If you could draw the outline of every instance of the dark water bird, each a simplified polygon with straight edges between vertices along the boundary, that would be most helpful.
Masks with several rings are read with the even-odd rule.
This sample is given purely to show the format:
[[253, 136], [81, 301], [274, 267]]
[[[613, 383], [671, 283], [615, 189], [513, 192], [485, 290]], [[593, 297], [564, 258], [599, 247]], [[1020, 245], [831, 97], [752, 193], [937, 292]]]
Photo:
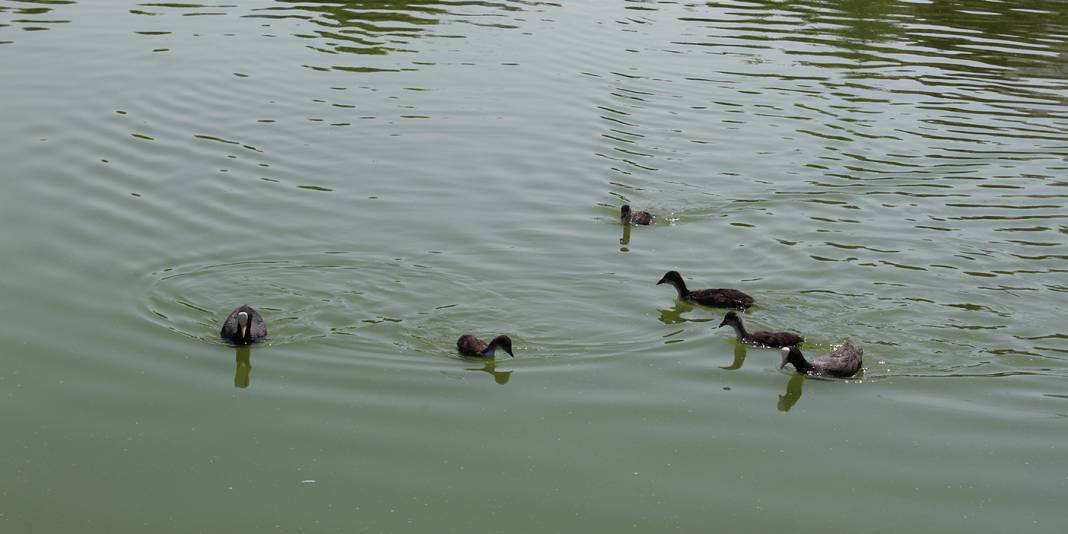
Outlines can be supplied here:
[[796, 346], [783, 348], [780, 369], [788, 363], [792, 364], [798, 373], [802, 373], [810, 376], [844, 378], [853, 377], [863, 366], [863, 349], [852, 345], [847, 342], [833, 350], [829, 353], [810, 362], [806, 359]]
[[487, 344], [476, 337], [468, 334], [460, 337], [457, 341], [457, 348], [460, 353], [467, 356], [482, 357], [493, 357], [496, 349], [501, 348], [511, 356], [514, 357], [512, 350], [512, 341], [507, 335], [500, 335], [496, 337]]
[[748, 332], [745, 328], [740, 315], [733, 311], [728, 311], [719, 327], [730, 325], [734, 330], [738, 340], [742, 342], [765, 347], [772, 347], [777, 348], [794, 346], [804, 342], [804, 337], [791, 332], [780, 332], [764, 331]]
[[745, 293], [736, 289], [722, 288], [688, 290], [682, 276], [676, 271], [668, 271], [657, 283], [657, 285], [667, 283], [673, 285], [677, 291], [679, 298], [693, 303], [711, 306], [745, 309], [753, 305], [753, 298]]
[[654, 216], [648, 212], [644, 211], [632, 211], [630, 205], [624, 204], [621, 208], [621, 222], [625, 225], [629, 224], [644, 225], [648, 225], [653, 222]]
[[245, 345], [258, 341], [267, 336], [267, 331], [264, 319], [256, 310], [247, 305], [241, 305], [226, 317], [220, 335], [234, 344]]

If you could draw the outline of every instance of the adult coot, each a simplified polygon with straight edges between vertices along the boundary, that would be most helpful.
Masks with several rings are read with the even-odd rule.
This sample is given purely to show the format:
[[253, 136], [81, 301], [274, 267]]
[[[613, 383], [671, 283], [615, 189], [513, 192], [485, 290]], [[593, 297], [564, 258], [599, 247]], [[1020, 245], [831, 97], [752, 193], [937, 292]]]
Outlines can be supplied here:
[[792, 364], [798, 373], [802, 373], [811, 376], [845, 378], [855, 375], [861, 368], [863, 364], [863, 349], [846, 342], [829, 353], [810, 362], [806, 359], [796, 346], [783, 348], [780, 369], [788, 363]]
[[234, 344], [245, 345], [258, 341], [267, 336], [267, 331], [264, 319], [256, 310], [247, 305], [241, 305], [226, 317], [221, 330], [221, 336]]

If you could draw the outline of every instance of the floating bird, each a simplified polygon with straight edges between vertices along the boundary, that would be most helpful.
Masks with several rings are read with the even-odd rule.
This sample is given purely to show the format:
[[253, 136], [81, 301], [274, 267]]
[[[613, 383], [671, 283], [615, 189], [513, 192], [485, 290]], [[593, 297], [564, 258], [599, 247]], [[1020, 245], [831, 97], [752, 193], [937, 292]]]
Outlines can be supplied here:
[[807, 361], [799, 349], [795, 346], [782, 348], [782, 358], [779, 368], [781, 369], [788, 363], [792, 364], [798, 373], [806, 374], [810, 376], [846, 378], [853, 376], [860, 370], [863, 364], [863, 349], [854, 346], [847, 342], [829, 353], [816, 359], [811, 362]]
[[682, 276], [676, 271], [669, 271], [658, 281], [656, 285], [668, 283], [676, 288], [679, 298], [693, 303], [711, 306], [745, 309], [753, 305], [753, 298], [741, 291], [735, 289], [723, 288], [688, 290]]
[[654, 216], [648, 212], [644, 211], [632, 211], [630, 205], [626, 204], [621, 207], [621, 222], [625, 225], [629, 224], [648, 225], [652, 223]]
[[804, 342], [804, 337], [791, 332], [777, 332], [765, 331], [747, 332], [740, 316], [735, 311], [728, 311], [719, 327], [730, 326], [734, 329], [738, 340], [742, 342], [760, 346], [777, 348], [794, 346]]
[[502, 335], [495, 337], [488, 345], [476, 337], [468, 334], [460, 337], [457, 341], [457, 348], [460, 353], [467, 356], [482, 357], [493, 357], [496, 349], [501, 348], [511, 356], [514, 357], [512, 350], [512, 341], [508, 336]]
[[268, 335], [264, 319], [256, 310], [247, 305], [241, 305], [226, 317], [219, 335], [235, 344], [246, 345], [258, 341]]

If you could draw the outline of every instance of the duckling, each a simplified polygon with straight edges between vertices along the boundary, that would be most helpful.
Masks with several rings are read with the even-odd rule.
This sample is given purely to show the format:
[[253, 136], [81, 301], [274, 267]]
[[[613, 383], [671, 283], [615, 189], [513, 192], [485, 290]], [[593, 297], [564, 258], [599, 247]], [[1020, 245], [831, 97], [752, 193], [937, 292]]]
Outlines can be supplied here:
[[752, 297], [741, 291], [735, 289], [723, 288], [692, 290], [688, 290], [682, 276], [676, 271], [668, 271], [657, 283], [657, 285], [668, 283], [676, 288], [679, 298], [693, 303], [711, 306], [745, 309], [751, 307], [754, 301]]
[[247, 345], [260, 340], [268, 335], [264, 320], [259, 312], [246, 304], [240, 306], [227, 316], [222, 327], [220, 335], [234, 344]]
[[625, 204], [621, 208], [621, 222], [625, 225], [629, 224], [648, 225], [652, 223], [654, 216], [648, 212], [644, 211], [640, 211], [632, 212], [630, 205]]
[[457, 341], [457, 348], [460, 353], [467, 356], [494, 358], [495, 351], [498, 347], [502, 349], [514, 358], [511, 339], [505, 335], [496, 336], [488, 345], [473, 335], [467, 334], [460, 337]]
[[805, 338], [792, 332], [779, 332], [765, 331], [747, 332], [740, 316], [735, 311], [728, 311], [719, 327], [730, 325], [735, 331], [738, 341], [754, 345], [774, 348], [795, 346], [803, 342]]
[[863, 364], [863, 349], [846, 342], [829, 353], [816, 359], [811, 362], [807, 361], [799, 349], [795, 346], [782, 348], [782, 358], [779, 368], [781, 369], [788, 363], [792, 364], [798, 373], [806, 374], [810, 376], [846, 378], [851, 377], [859, 371]]

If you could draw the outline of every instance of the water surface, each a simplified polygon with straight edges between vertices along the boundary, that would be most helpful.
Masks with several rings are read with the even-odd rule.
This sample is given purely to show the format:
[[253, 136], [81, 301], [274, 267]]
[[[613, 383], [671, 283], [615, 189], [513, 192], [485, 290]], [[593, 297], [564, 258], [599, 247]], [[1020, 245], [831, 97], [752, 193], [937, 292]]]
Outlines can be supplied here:
[[[1068, 182], [1068, 13], [1061, 2], [502, 2], [256, 1], [219, 4], [0, 0], [1, 226], [0, 415], [7, 431], [0, 447], [0, 524], [5, 532], [259, 532], [683, 531], [938, 532], [1062, 532], [1068, 476], [1067, 210]], [[778, 370], [778, 352], [741, 347], [718, 325], [724, 311], [686, 305], [656, 281], [677, 268], [693, 287], [739, 287], [758, 300], [745, 317], [750, 328], [792, 329], [806, 334], [805, 352], [815, 356], [846, 339], [865, 347], [866, 370], [854, 381], [818, 381]], [[216, 338], [225, 314], [246, 301], [261, 310], [272, 334], [265, 344], [236, 350]], [[512, 335], [517, 357], [482, 363], [455, 355], [455, 339], [467, 333]], [[615, 217], [622, 202], [659, 215], [652, 227], [622, 228]]]

